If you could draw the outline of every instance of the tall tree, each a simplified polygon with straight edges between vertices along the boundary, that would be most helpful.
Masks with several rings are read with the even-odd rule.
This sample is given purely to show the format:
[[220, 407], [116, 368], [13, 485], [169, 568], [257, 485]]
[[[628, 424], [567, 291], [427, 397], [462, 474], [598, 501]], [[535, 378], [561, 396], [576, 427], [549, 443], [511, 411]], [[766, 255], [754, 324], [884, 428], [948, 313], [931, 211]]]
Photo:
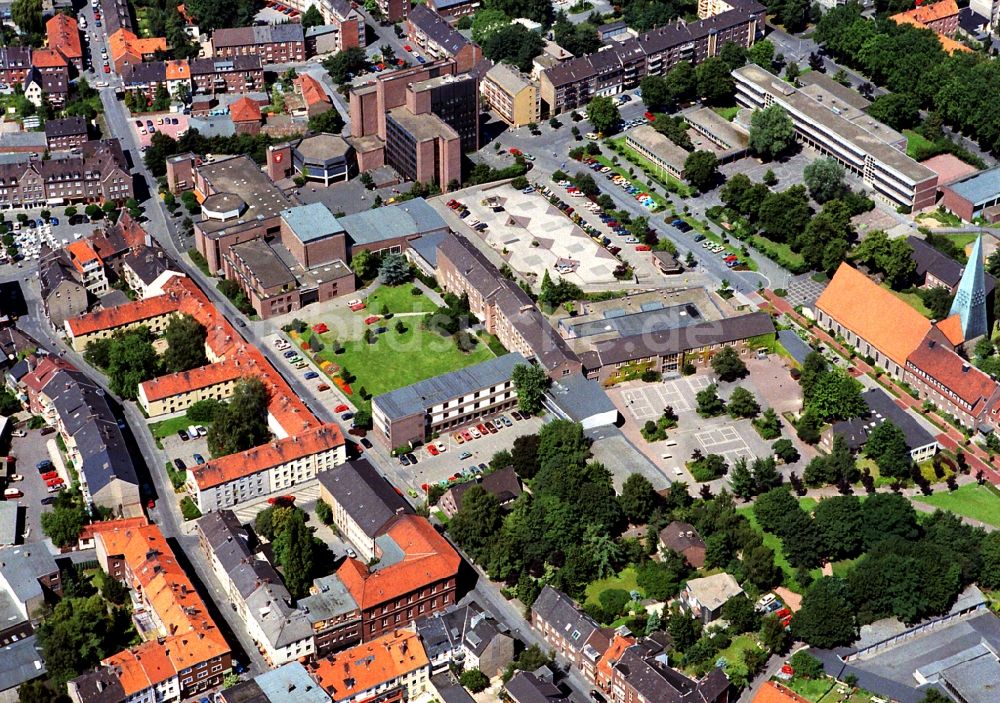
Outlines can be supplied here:
[[318, 8], [315, 4], [311, 4], [303, 14], [301, 19], [301, 23], [304, 30], [316, 26], [324, 25], [324, 20]]
[[700, 191], [706, 192], [712, 189], [715, 185], [719, 175], [717, 158], [713, 152], [702, 150], [696, 150], [687, 155], [684, 165], [684, 177], [689, 183]]
[[621, 116], [617, 106], [611, 98], [606, 96], [597, 96], [592, 99], [587, 107], [587, 116], [596, 131], [606, 136], [612, 135], [616, 132], [621, 121]]
[[720, 57], [711, 57], [699, 64], [695, 70], [696, 81], [698, 94], [707, 102], [711, 104], [720, 104], [730, 101], [734, 92], [734, 82], [729, 68]]
[[863, 544], [863, 517], [860, 500], [855, 496], [833, 496], [820, 501], [815, 510], [814, 519], [823, 543], [824, 554], [832, 559], [842, 559], [854, 557], [859, 554]]
[[858, 631], [854, 613], [854, 608], [849, 600], [846, 585], [842, 580], [824, 576], [807, 589], [802, 601], [802, 606], [791, 623], [793, 636], [813, 646], [821, 648], [831, 648], [851, 643], [856, 638]]
[[143, 327], [115, 336], [108, 357], [108, 367], [107, 371], [111, 390], [119, 396], [131, 400], [136, 398], [139, 384], [156, 376], [160, 367], [160, 361], [151, 343], [148, 328]]
[[305, 513], [301, 510], [295, 509], [290, 512], [289, 517], [275, 537], [273, 548], [276, 559], [281, 567], [284, 583], [292, 597], [297, 599], [308, 595], [314, 569], [314, 545], [312, 533], [305, 523]]
[[378, 275], [379, 279], [384, 285], [393, 286], [399, 285], [409, 280], [412, 275], [409, 262], [402, 254], [395, 253], [391, 253], [382, 257], [378, 271]]
[[648, 521], [659, 503], [659, 497], [649, 480], [639, 473], [631, 473], [624, 482], [619, 500], [624, 516], [633, 524], [642, 524]]
[[224, 456], [240, 452], [265, 443], [271, 437], [267, 424], [267, 412], [269, 397], [267, 389], [258, 377], [248, 377], [237, 382], [229, 402], [216, 416], [215, 421], [209, 429], [207, 440], [209, 449], [213, 456]]
[[463, 494], [461, 508], [448, 525], [448, 530], [458, 544], [478, 561], [484, 561], [487, 557], [489, 549], [499, 532], [502, 525], [503, 513], [498, 499], [479, 485], [474, 485]]
[[205, 348], [207, 333], [204, 327], [189, 314], [173, 317], [164, 330], [164, 337], [168, 346], [162, 357], [166, 368], [171, 373], [185, 371], [208, 364]]
[[711, 358], [711, 365], [713, 369], [722, 381], [730, 382], [747, 375], [748, 371], [746, 365], [733, 347], [729, 345], [725, 346]]
[[785, 110], [779, 105], [775, 104], [753, 113], [749, 132], [749, 144], [752, 150], [766, 160], [771, 160], [780, 156], [790, 149], [795, 140], [795, 130], [791, 119]]
[[13, 0], [11, 7], [11, 18], [18, 28], [24, 34], [42, 34], [44, 27], [41, 0]]
[[530, 72], [533, 59], [540, 54], [544, 46], [544, 41], [540, 34], [527, 29], [522, 24], [511, 23], [505, 25], [490, 33], [482, 45], [483, 54], [492, 61], [508, 63], [513, 65], [523, 72]]
[[890, 421], [886, 420], [873, 429], [869, 434], [864, 450], [867, 456], [875, 461], [881, 475], [891, 478], [905, 479], [909, 476], [912, 461], [904, 432], [899, 427]]
[[544, 370], [537, 366], [530, 364], [517, 364], [512, 373], [512, 380], [518, 395], [518, 406], [520, 410], [532, 415], [541, 411], [544, 394], [550, 381]]
[[846, 188], [844, 181], [845, 171], [842, 165], [833, 158], [826, 157], [816, 159], [806, 166], [803, 173], [805, 183], [813, 199], [821, 204], [842, 196]]
[[881, 229], [868, 233], [862, 242], [858, 244], [852, 253], [853, 258], [884, 274], [887, 282], [894, 290], [900, 290], [909, 286], [916, 271], [912, 248], [904, 237], [892, 239]]

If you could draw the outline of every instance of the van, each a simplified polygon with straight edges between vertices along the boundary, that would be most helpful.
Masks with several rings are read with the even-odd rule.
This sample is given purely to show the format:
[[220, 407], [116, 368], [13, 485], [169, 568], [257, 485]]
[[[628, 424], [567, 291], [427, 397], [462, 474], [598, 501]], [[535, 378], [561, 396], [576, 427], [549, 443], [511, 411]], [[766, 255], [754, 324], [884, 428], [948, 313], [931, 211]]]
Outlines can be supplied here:
[[195, 425], [192, 425], [187, 427], [187, 432], [190, 438], [196, 438], [200, 435]]

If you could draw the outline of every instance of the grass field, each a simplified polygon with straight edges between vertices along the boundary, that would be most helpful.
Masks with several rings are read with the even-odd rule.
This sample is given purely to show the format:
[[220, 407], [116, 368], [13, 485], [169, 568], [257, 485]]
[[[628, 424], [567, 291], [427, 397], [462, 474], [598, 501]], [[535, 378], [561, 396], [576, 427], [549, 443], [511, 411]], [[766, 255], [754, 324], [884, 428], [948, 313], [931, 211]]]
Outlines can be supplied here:
[[636, 590], [641, 591], [636, 582], [637, 575], [634, 567], [626, 567], [615, 577], [594, 581], [589, 584], [586, 589], [586, 597], [585, 602], [599, 604], [599, 596], [601, 592], [613, 588], [619, 588], [628, 591]]
[[162, 439], [175, 434], [181, 429], [185, 429], [192, 424], [205, 424], [203, 423], [192, 423], [186, 416], [182, 415], [177, 417], [162, 421], [150, 424], [150, 429], [153, 435], [157, 439]]
[[893, 290], [886, 285], [881, 286], [898, 298], [902, 300], [926, 317], [931, 318], [932, 316], [929, 310], [927, 309], [919, 295], [912, 293], [906, 293]]
[[[616, 165], [609, 159], [601, 154], [593, 157], [603, 165], [611, 168], [617, 174], [628, 179], [635, 186], [641, 189], [645, 192], [649, 187], [637, 178], [629, 176], [627, 168], [624, 168], [620, 165]], [[650, 193], [656, 204], [656, 209], [650, 212], [656, 212], [667, 207], [667, 202], [663, 197], [656, 193]], [[610, 184], [608, 188], [618, 188], [614, 184]], [[625, 197], [631, 197], [626, 192]]]
[[[694, 189], [685, 182], [669, 174], [660, 174], [657, 166], [637, 152], [626, 145], [624, 136], [613, 140], [623, 151], [626, 159], [641, 169], [649, 169], [653, 180], [665, 184], [673, 184], [677, 190], [677, 194], [681, 197], [689, 197], [695, 193]], [[636, 185], [642, 185], [637, 182]]]
[[[772, 533], [766, 532], [760, 527], [755, 516], [753, 506], [738, 508], [737, 512], [747, 517], [753, 528], [762, 534], [764, 545], [773, 550], [775, 557], [775, 563], [782, 571], [784, 575], [784, 585], [794, 592], [801, 592], [801, 588], [795, 580], [796, 569], [791, 566], [784, 554], [781, 539]], [[814, 581], [822, 576], [821, 570], [817, 568], [810, 571]], [[816, 505], [814, 500], [812, 506], [801, 503], [803, 508], [809, 510]], [[812, 500], [807, 498], [802, 501]]]
[[[401, 335], [395, 331], [396, 319], [385, 321], [386, 332], [377, 336], [375, 343], [369, 344], [361, 340], [342, 341], [344, 352], [336, 355], [330, 347], [334, 335], [327, 333], [319, 336], [328, 347], [314, 356], [319, 361], [329, 361], [341, 368], [346, 368], [356, 379], [350, 384], [353, 391], [351, 401], [357, 406], [370, 409], [370, 403], [359, 396], [361, 387], [374, 396], [436, 376], [481, 362], [495, 357], [486, 344], [481, 343], [467, 355], [458, 349], [453, 339], [422, 329], [421, 324], [422, 317], [413, 316], [398, 319], [407, 327]], [[312, 331], [307, 331], [301, 337], [307, 340]]]
[[400, 286], [380, 286], [367, 298], [366, 303], [368, 314], [381, 314], [382, 305], [385, 305], [391, 314], [421, 312], [427, 313], [437, 311], [437, 307], [425, 294], [414, 295], [412, 291], [417, 290], [411, 282]]
[[917, 496], [914, 500], [992, 525], [1000, 529], [1000, 497], [985, 486], [973, 483], [962, 486], [953, 492], [945, 491], [937, 492], [929, 496]]
[[728, 121], [732, 122], [738, 114], [739, 106], [716, 107], [711, 108], [718, 114]]
[[718, 653], [717, 657], [726, 659], [725, 671], [731, 678], [738, 675], [741, 677], [746, 675], [746, 668], [743, 662], [743, 652], [756, 647], [756, 645], [751, 635], [747, 634], [742, 634], [733, 638], [729, 646]]
[[913, 159], [919, 150], [924, 149], [924, 150], [933, 148], [934, 144], [921, 135], [912, 130], [903, 130], [903, 134], [907, 139], [907, 154]]
[[774, 241], [761, 235], [755, 235], [750, 238], [751, 243], [766, 254], [773, 250], [774, 254], [779, 261], [783, 259], [790, 265], [795, 266], [804, 267], [805, 263], [803, 255], [793, 251], [787, 243]]

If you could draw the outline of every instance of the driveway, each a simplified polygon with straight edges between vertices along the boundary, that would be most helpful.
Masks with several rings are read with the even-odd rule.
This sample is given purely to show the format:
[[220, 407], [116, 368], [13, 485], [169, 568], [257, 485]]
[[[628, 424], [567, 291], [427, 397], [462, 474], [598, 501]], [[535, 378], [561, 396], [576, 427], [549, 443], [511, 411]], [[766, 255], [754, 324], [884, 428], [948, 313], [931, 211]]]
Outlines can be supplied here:
[[27, 543], [44, 539], [41, 527], [41, 513], [53, 510], [50, 506], [42, 505], [41, 501], [47, 497], [55, 495], [49, 493], [36, 466], [38, 462], [51, 458], [47, 441], [54, 438], [55, 434], [42, 435], [40, 430], [28, 430], [25, 438], [12, 437], [10, 453], [16, 458], [14, 471], [23, 477], [22, 481], [10, 484], [10, 488], [18, 488], [24, 495], [16, 501], [22, 509], [20, 517], [22, 528], [22, 542]]

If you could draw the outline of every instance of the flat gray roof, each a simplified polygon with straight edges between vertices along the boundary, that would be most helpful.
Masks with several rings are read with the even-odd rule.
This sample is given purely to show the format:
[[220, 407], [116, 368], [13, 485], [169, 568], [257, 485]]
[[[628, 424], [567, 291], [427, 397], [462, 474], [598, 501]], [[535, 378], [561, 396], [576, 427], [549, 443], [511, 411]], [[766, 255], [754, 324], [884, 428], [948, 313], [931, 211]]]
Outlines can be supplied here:
[[414, 114], [405, 105], [388, 111], [387, 117], [398, 124], [417, 141], [424, 141], [435, 138], [454, 139], [460, 138], [457, 132], [439, 117], [431, 113]]
[[642, 125], [626, 132], [625, 136], [651, 152], [658, 158], [682, 172], [688, 152], [649, 125]]
[[966, 178], [950, 184], [947, 187], [966, 200], [976, 205], [996, 199], [1000, 194], [1000, 166], [974, 174]]
[[300, 662], [291, 662], [278, 668], [258, 675], [254, 680], [271, 702], [289, 701], [293, 700], [297, 703], [326, 703], [331, 699], [318, 683], [310, 677], [308, 673]]
[[520, 353], [514, 352], [462, 369], [437, 376], [375, 397], [371, 402], [391, 420], [424, 413], [430, 407], [464, 395], [508, 381], [511, 377], [514, 367], [528, 362]]
[[397, 204], [364, 211], [338, 219], [341, 225], [355, 244], [368, 244], [393, 239], [447, 230], [447, 224], [430, 204], [420, 197]]
[[594, 416], [617, 411], [616, 407], [597, 381], [589, 380], [581, 374], [572, 374], [554, 381], [548, 393], [560, 408], [575, 422], [581, 422], [586, 419]]
[[734, 70], [733, 74], [755, 85], [761, 90], [770, 94], [793, 109], [819, 124], [823, 128], [854, 144], [872, 157], [917, 183], [933, 178], [935, 173], [857, 124], [837, 114], [796, 88], [755, 64], [751, 64]]
[[575, 324], [564, 321], [565, 325], [575, 339], [610, 332], [615, 332], [622, 337], [657, 331], [669, 330], [704, 321], [701, 311], [692, 302], [671, 306], [664, 306], [655, 300], [645, 304], [641, 312], [626, 314], [617, 314], [615, 310], [606, 310], [604, 319], [587, 321]]
[[41, 677], [47, 673], [40, 646], [37, 642], [35, 634], [28, 637], [0, 648], [0, 691], [6, 691], [28, 681]]
[[262, 287], [267, 288], [295, 283], [295, 278], [282, 260], [263, 240], [257, 239], [231, 246], [233, 255], [238, 257], [254, 274]]
[[282, 211], [281, 216], [292, 232], [301, 242], [307, 243], [333, 235], [344, 232], [344, 227], [323, 203], [316, 202], [290, 208]]
[[710, 108], [700, 108], [682, 116], [686, 121], [693, 126], [701, 127], [716, 140], [730, 149], [741, 149], [747, 147], [749, 140], [748, 133], [739, 128]]
[[2, 501], [0, 504], [0, 546], [6, 546], [15, 544], [17, 537], [17, 531], [18, 505], [16, 502]]

